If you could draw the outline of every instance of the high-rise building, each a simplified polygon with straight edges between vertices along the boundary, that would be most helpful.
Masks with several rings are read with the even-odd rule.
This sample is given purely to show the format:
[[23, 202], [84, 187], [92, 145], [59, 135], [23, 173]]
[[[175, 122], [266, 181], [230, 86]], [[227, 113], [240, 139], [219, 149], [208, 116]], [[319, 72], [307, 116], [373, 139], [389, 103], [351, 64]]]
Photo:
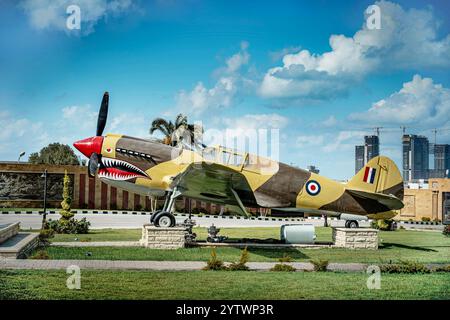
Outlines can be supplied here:
[[450, 178], [450, 145], [448, 144], [436, 144], [434, 147], [434, 168], [433, 177], [438, 178]]
[[413, 135], [403, 135], [402, 141], [403, 149], [403, 177], [405, 181], [408, 181], [420, 179], [428, 179], [429, 165], [429, 143], [428, 138], [423, 136]]
[[369, 160], [379, 155], [379, 137], [375, 135], [370, 136], [364, 136], [365, 145], [355, 146], [355, 174], [366, 165]]
[[364, 153], [365, 155], [364, 149], [365, 149], [364, 145], [358, 145], [360, 146], [355, 146], [355, 174], [361, 170], [364, 166], [365, 164], [365, 160]]
[[376, 134], [371, 136], [366, 136], [364, 137], [365, 141], [365, 153], [366, 163], [371, 159], [379, 155], [379, 138]]

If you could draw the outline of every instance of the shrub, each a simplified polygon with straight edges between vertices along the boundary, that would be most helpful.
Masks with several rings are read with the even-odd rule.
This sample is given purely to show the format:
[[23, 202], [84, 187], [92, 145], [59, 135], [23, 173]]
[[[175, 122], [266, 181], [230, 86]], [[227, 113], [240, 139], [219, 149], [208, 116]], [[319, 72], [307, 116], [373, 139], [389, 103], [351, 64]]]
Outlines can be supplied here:
[[450, 272], [450, 265], [445, 265], [447, 266], [439, 266], [434, 268], [433, 271], [436, 272]]
[[323, 271], [327, 271], [328, 264], [329, 264], [328, 260], [311, 260], [310, 262], [312, 263], [314, 267], [314, 271], [323, 272]]
[[444, 228], [443, 232], [443, 236], [444, 235], [448, 237], [450, 237], [450, 225], [446, 225]]
[[38, 250], [37, 252], [33, 254], [30, 258], [33, 259], [47, 260], [51, 258], [45, 250]]
[[288, 264], [281, 263], [279, 264], [273, 265], [275, 266], [271, 268], [270, 271], [283, 272], [293, 272], [297, 270], [292, 266]]
[[87, 234], [89, 231], [90, 222], [85, 219], [87, 218], [83, 218], [80, 220], [73, 219], [67, 220], [63, 219], [57, 220], [52, 220], [50, 219], [47, 223], [47, 228], [52, 229], [55, 233], [64, 234]]
[[293, 260], [290, 256], [285, 253], [282, 258], [279, 258], [278, 261], [282, 263], [287, 262], [292, 262]]
[[240, 258], [238, 262], [232, 263], [228, 266], [228, 270], [233, 271], [247, 271], [250, 269], [249, 268], [246, 264], [249, 260], [249, 253], [247, 249], [247, 247], [246, 247], [241, 251], [241, 255]]
[[395, 222], [394, 220], [390, 219], [381, 219], [377, 220], [373, 220], [371, 223], [371, 226], [372, 228], [384, 231], [392, 231], [394, 230], [393, 225]]
[[214, 247], [213, 247], [211, 251], [211, 256], [207, 263], [207, 265], [202, 269], [205, 270], [226, 270], [226, 268], [224, 265], [223, 261], [219, 260], [217, 257], [216, 251]]
[[422, 217], [421, 220], [425, 222], [428, 222], [432, 220], [428, 217]]
[[141, 204], [136, 204], [134, 210], [137, 211], [142, 211], [142, 207], [143, 208]]
[[42, 246], [47, 246], [50, 244], [49, 239], [54, 237], [54, 230], [51, 229], [47, 227], [47, 224], [45, 224], [44, 227], [45, 228], [41, 230], [39, 234], [39, 245]]
[[400, 263], [395, 263], [385, 264], [380, 267], [381, 272], [390, 273], [430, 273], [430, 269], [429, 269], [423, 264], [415, 262], [409, 261], [400, 261]]

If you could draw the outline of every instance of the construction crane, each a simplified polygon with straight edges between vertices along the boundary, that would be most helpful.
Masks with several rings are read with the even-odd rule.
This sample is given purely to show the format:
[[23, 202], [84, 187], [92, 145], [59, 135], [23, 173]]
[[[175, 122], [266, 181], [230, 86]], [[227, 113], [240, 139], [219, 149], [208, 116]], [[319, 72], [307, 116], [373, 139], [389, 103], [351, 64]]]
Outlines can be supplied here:
[[437, 133], [439, 132], [450, 131], [450, 128], [441, 128], [439, 129], [435, 128], [431, 130], [434, 134], [434, 143], [436, 146], [437, 142]]
[[379, 137], [380, 133], [380, 129], [384, 129], [384, 127], [373, 127], [372, 129], [375, 131], [377, 136]]

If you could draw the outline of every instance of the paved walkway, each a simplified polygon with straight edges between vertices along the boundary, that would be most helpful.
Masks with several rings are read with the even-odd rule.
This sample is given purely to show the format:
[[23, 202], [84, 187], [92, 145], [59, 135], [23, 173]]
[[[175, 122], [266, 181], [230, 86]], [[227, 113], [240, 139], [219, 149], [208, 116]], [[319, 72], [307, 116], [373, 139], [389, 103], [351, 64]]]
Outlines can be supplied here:
[[[196, 245], [202, 247], [234, 247], [243, 248], [247, 247], [262, 248], [308, 248], [312, 249], [325, 248], [332, 248], [334, 245], [330, 242], [318, 242], [314, 244], [295, 244], [273, 243], [261, 243], [245, 242], [241, 243], [233, 242], [215, 243], [201, 242], [197, 242]], [[84, 242], [80, 241], [68, 241], [66, 242], [52, 242], [50, 246], [67, 247], [142, 247], [139, 241], [88, 241]]]
[[84, 242], [80, 241], [69, 241], [65, 242], [52, 242], [51, 244], [52, 246], [65, 247], [141, 247], [139, 241], [88, 241]]
[[[53, 269], [60, 270], [64, 270], [69, 266], [74, 265], [78, 266], [82, 269], [129, 270], [148, 270], [171, 271], [188, 271], [201, 270], [205, 265], [205, 261], [123, 261], [101, 260], [26, 260], [0, 259], [0, 269], [32, 269], [49, 270]], [[366, 270], [367, 265], [358, 263], [330, 263], [328, 269], [332, 271], [337, 271], [360, 272]], [[262, 271], [269, 271], [277, 262], [249, 262], [247, 264], [251, 270]], [[290, 264], [298, 270], [313, 270], [313, 264], [306, 262], [295, 262]]]

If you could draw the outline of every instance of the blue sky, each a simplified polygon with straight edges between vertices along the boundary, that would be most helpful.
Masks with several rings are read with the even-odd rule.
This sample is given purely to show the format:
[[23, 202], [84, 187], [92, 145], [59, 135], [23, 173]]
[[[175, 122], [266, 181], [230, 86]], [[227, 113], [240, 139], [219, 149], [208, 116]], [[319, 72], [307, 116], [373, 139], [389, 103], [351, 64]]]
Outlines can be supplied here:
[[[107, 131], [147, 137], [151, 120], [157, 116], [172, 117], [179, 112], [187, 113], [191, 121], [201, 120], [206, 129], [240, 128], [275, 128], [280, 130], [280, 161], [304, 167], [310, 164], [318, 166], [323, 174], [336, 179], [348, 179], [354, 174], [354, 145], [362, 143], [363, 134], [372, 134], [372, 127], [381, 126], [381, 153], [391, 157], [401, 166], [400, 125], [406, 125], [408, 132], [428, 135], [433, 140], [432, 128], [450, 128], [450, 24], [448, 20], [449, 4], [441, 1], [401, 1], [397, 2], [347, 1], [182, 1], [82, 0], [74, 1], [27, 0], [0, 2], [0, 104], [0, 160], [15, 160], [21, 151], [34, 152], [51, 142], [69, 143], [95, 134], [96, 114], [104, 91], [109, 91], [111, 98]], [[81, 11], [81, 31], [69, 30], [65, 27], [66, 9], [69, 4], [78, 4]], [[364, 12], [373, 3], [380, 8], [381, 30], [367, 30]], [[450, 143], [450, 131], [442, 130], [438, 135], [438, 143]]]

